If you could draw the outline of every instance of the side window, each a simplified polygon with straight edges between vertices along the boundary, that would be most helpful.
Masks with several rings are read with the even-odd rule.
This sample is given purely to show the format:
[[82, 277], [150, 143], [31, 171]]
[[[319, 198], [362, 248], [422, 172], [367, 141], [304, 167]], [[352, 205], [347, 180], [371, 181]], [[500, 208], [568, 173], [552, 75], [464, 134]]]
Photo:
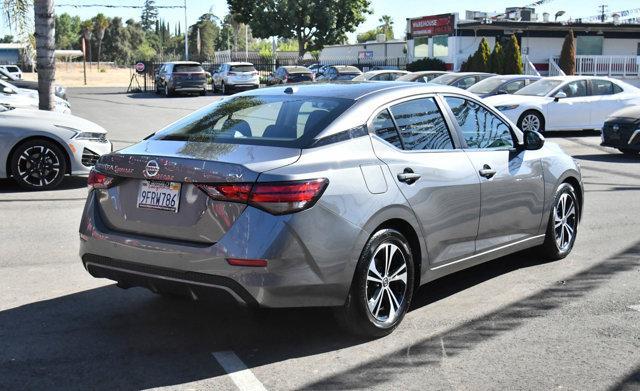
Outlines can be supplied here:
[[453, 97], [444, 97], [447, 103], [451, 109], [462, 132], [462, 135], [469, 149], [502, 148], [512, 148], [514, 144], [509, 126], [498, 117], [480, 105], [472, 101], [463, 98]]
[[525, 81], [523, 80], [519, 80], [506, 84], [503, 88], [507, 93], [512, 94], [524, 87]]
[[391, 112], [398, 126], [405, 150], [431, 150], [454, 149], [450, 134], [443, 116], [433, 98], [422, 98], [398, 104], [390, 108]]
[[576, 97], [580, 97], [587, 96], [587, 85], [585, 80], [579, 80], [569, 83], [563, 87], [559, 90], [562, 91], [566, 94], [568, 98]]
[[474, 84], [476, 83], [476, 81], [475, 77], [471, 76], [470, 77], [466, 77], [459, 80], [454, 83], [454, 86], [462, 89], [466, 89], [470, 87]]
[[[621, 88], [610, 81], [606, 80], [597, 79], [592, 81], [592, 95], [610, 95], [618, 93], [622, 91]], [[616, 87], [618, 87], [616, 91]]]
[[402, 149], [402, 144], [398, 132], [388, 111], [389, 110], [385, 110], [380, 112], [377, 117], [373, 120], [372, 124], [373, 132], [378, 136], [394, 146], [399, 149]]

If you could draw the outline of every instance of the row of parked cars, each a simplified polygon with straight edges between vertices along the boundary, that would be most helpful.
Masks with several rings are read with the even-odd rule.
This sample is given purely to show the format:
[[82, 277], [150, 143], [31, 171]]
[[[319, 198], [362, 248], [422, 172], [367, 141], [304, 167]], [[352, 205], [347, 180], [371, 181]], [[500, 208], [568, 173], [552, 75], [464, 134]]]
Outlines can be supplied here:
[[39, 101], [37, 87], [37, 82], [23, 80], [15, 69], [20, 69], [16, 66], [0, 66], [0, 178], [12, 178], [22, 188], [30, 190], [49, 190], [57, 187], [66, 175], [87, 175], [100, 156], [112, 151], [112, 143], [106, 139], [107, 131], [99, 125], [71, 114], [71, 106], [66, 99], [66, 89], [61, 86], [55, 86], [56, 102], [54, 111], [37, 110]]

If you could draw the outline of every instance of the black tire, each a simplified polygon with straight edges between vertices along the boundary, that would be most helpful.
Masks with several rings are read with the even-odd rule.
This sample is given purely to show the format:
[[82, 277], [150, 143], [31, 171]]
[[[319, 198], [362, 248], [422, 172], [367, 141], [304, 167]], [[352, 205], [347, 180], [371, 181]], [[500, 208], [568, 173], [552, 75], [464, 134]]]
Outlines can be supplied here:
[[[544, 118], [541, 113], [535, 110], [528, 110], [521, 114], [517, 122], [517, 127], [523, 131], [530, 130], [536, 131], [540, 133], [544, 133], [545, 129], [545, 123]], [[538, 129], [529, 128], [531, 129], [524, 129], [523, 125], [526, 119], [531, 116], [536, 117], [539, 125]], [[527, 126], [526, 123], [524, 126]]]
[[201, 96], [205, 96], [207, 92], [206, 88], [202, 90], [199, 94]]
[[221, 89], [221, 94], [223, 95], [227, 95], [228, 93], [227, 88], [223, 80], [221, 83], [220, 91]]
[[[555, 192], [552, 210], [551, 210], [547, 227], [544, 243], [538, 247], [539, 253], [547, 260], [559, 260], [565, 258], [571, 251], [574, 245], [577, 236], [578, 230], [580, 211], [581, 206], [578, 201], [574, 187], [567, 183], [562, 183]], [[557, 216], [556, 215], [556, 209], [562, 207], [558, 206], [565, 195], [570, 199], [574, 209], [574, 213], [572, 218], [567, 218], [566, 222], [572, 225], [573, 229], [573, 233], [571, 238], [568, 242], [566, 246], [561, 246], [558, 242], [558, 230], [556, 227]], [[564, 226], [560, 226], [563, 236], [567, 231]], [[568, 210], [564, 212], [567, 214]]]
[[[348, 332], [369, 338], [378, 338], [388, 335], [400, 324], [408, 309], [412, 298], [414, 283], [414, 261], [408, 241], [400, 232], [392, 229], [382, 229], [373, 234], [365, 246], [358, 261], [349, 293], [345, 305], [336, 309], [335, 313], [338, 321]], [[394, 245], [396, 250], [392, 257], [388, 271], [378, 274], [370, 271], [370, 264], [376, 265], [380, 264], [380, 256], [385, 257], [386, 253], [379, 253]], [[402, 260], [404, 262], [406, 273], [404, 292], [396, 312], [392, 317], [391, 312], [395, 305], [391, 302], [392, 296], [397, 299], [402, 286], [402, 281], [392, 279], [393, 274], [402, 275]], [[383, 277], [380, 283], [368, 280], [370, 276], [375, 278], [375, 275]], [[387, 312], [387, 320], [381, 320], [385, 311]], [[370, 310], [370, 301], [375, 308]], [[370, 293], [372, 302], [367, 297]], [[397, 255], [399, 250], [402, 258]], [[374, 315], [372, 311], [376, 312], [379, 316]], [[383, 301], [387, 302], [383, 308]], [[375, 265], [376, 271], [380, 269]], [[378, 301], [374, 300], [377, 295]]]
[[619, 151], [624, 154], [630, 156], [636, 156], [640, 155], [640, 151], [624, 148], [619, 148]]
[[28, 190], [50, 190], [56, 188], [62, 182], [67, 171], [67, 155], [58, 145], [48, 140], [42, 139], [32, 139], [21, 144], [15, 149], [11, 157], [10, 164], [10, 171], [13, 178], [17, 183], [21, 187]]
[[164, 89], [164, 93], [165, 97], [172, 97], [173, 95], [173, 91], [169, 88], [168, 84], [165, 84]]
[[215, 81], [212, 81], [212, 91], [214, 94], [218, 92], [218, 87], [217, 89]]

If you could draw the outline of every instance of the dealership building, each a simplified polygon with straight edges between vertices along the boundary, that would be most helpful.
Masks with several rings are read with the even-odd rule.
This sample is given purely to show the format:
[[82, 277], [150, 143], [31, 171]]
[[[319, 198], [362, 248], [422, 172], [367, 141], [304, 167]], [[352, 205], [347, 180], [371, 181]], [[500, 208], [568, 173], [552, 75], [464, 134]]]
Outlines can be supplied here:
[[443, 60], [449, 70], [458, 70], [463, 61], [476, 51], [482, 38], [486, 38], [491, 50], [496, 42], [506, 43], [513, 34], [518, 38], [527, 71], [531, 73], [554, 74], [565, 36], [572, 30], [576, 38], [577, 73], [639, 78], [640, 38], [640, 24], [618, 19], [618, 15], [613, 15], [610, 22], [590, 22], [575, 20], [557, 22], [550, 20], [550, 14], [537, 15], [534, 8], [515, 7], [506, 9], [504, 13], [499, 15], [467, 10], [464, 20], [456, 13], [430, 15], [407, 19], [406, 41], [375, 42], [353, 45], [335, 45], [323, 50], [321, 57], [359, 56], [358, 60], [381, 57], [383, 52], [404, 57], [410, 62], [420, 58], [433, 57]]

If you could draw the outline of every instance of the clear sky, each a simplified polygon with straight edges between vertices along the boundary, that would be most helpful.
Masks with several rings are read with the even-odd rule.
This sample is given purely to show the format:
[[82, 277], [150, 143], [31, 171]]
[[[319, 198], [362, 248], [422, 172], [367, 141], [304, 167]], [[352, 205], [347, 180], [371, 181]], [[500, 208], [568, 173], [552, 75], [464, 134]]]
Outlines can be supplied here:
[[[423, 0], [371, 0], [371, 7], [374, 13], [368, 16], [367, 21], [356, 30], [360, 32], [376, 27], [380, 16], [386, 14], [392, 16], [394, 22], [394, 31], [397, 38], [402, 37], [405, 29], [406, 19], [425, 15], [453, 12], [459, 12], [463, 17], [465, 10], [488, 11], [502, 12], [507, 6], [524, 6], [534, 1], [502, 0], [480, 1], [474, 0], [437, 1]], [[548, 12], [553, 15], [560, 10], [566, 11], [565, 15], [558, 20], [564, 20], [597, 15], [599, 4], [608, 4], [610, 12], [640, 8], [639, 0], [617, 0], [613, 1], [595, 0], [551, 0], [544, 5], [536, 8], [536, 13]], [[113, 8], [83, 8], [65, 7], [61, 5], [70, 4], [76, 5], [87, 4], [135, 5], [142, 5], [144, 0], [56, 0], [56, 14], [66, 12], [73, 15], [78, 15], [84, 19], [91, 17], [100, 11], [110, 17], [119, 16], [125, 19], [132, 18], [139, 19], [141, 9]], [[226, 0], [187, 0], [187, 18], [189, 24], [193, 24], [200, 15], [212, 9], [213, 13], [221, 17], [228, 12]], [[182, 9], [162, 9], [158, 12], [160, 17], [170, 22], [172, 27], [179, 22], [184, 26], [184, 13]], [[156, 5], [181, 5], [184, 0], [156, 0]], [[0, 20], [0, 36], [11, 33], [5, 20]], [[350, 34], [350, 40], [354, 40], [355, 34]], [[640, 17], [640, 13], [633, 15]]]

